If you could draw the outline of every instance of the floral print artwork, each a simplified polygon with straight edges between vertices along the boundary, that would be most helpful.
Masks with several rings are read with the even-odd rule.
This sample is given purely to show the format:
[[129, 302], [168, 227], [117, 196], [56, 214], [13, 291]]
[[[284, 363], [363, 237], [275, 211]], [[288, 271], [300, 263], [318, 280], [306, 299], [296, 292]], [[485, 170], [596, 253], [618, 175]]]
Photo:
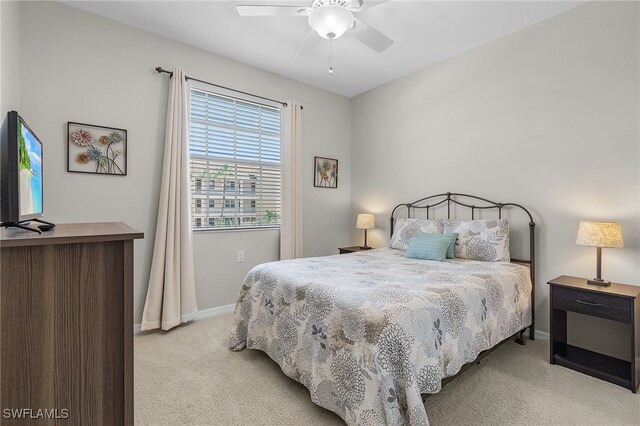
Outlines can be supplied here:
[[68, 171], [73, 172], [119, 175], [126, 175], [126, 129], [115, 129], [78, 123], [68, 122], [68, 129], [69, 138], [68, 145]]
[[314, 157], [314, 187], [333, 188], [337, 188], [338, 180], [338, 159], [333, 159], [321, 157]]
[[264, 351], [282, 368], [283, 372], [309, 389], [311, 399], [317, 404], [338, 414], [350, 425], [428, 425], [428, 420], [421, 394], [439, 392], [442, 379], [456, 374], [464, 364], [471, 362], [482, 352], [531, 324], [531, 282], [528, 268], [519, 264], [482, 262], [462, 259], [454, 259], [438, 262], [405, 258], [403, 252], [386, 248], [342, 255], [281, 261], [258, 265], [247, 274], [235, 308], [233, 329], [230, 338], [230, 348], [234, 350], [257, 349]]

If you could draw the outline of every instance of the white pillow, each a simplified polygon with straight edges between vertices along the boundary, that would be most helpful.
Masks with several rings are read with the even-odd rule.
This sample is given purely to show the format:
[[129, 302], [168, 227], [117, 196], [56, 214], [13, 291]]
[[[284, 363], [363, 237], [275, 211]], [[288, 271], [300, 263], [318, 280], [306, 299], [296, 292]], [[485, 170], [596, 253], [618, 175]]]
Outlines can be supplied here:
[[494, 262], [510, 262], [509, 241], [509, 224], [508, 219], [463, 221], [450, 219], [443, 220], [444, 228], [444, 232], [456, 232], [458, 236], [455, 246], [455, 257], [458, 258]]
[[417, 236], [419, 232], [430, 233], [443, 233], [443, 223], [441, 219], [437, 220], [409, 218], [400, 218], [395, 220], [394, 231], [389, 246], [392, 248], [406, 251], [408, 247], [409, 242], [413, 237]]

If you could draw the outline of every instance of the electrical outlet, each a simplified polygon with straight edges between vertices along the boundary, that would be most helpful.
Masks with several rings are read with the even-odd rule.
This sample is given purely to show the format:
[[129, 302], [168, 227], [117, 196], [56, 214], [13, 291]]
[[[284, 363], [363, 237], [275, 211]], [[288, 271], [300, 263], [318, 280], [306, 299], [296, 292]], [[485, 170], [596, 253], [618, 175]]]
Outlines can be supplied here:
[[244, 262], [245, 260], [245, 251], [243, 250], [239, 250], [241, 251], [237, 251], [237, 262], [240, 263]]

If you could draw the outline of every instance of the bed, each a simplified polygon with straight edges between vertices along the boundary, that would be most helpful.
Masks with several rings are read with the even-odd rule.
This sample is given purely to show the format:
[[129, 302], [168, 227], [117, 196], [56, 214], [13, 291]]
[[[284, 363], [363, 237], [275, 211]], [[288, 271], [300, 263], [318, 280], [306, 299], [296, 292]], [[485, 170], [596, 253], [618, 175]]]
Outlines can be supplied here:
[[391, 231], [401, 209], [410, 217], [418, 211], [429, 217], [430, 212], [446, 206], [447, 217], [451, 216], [452, 205], [469, 208], [473, 219], [479, 210], [496, 209], [500, 218], [504, 209], [515, 208], [527, 213], [529, 221], [530, 259], [493, 262], [459, 259], [436, 262], [406, 258], [403, 251], [386, 248], [341, 255], [281, 261], [258, 265], [249, 272], [242, 287], [234, 314], [234, 324], [230, 339], [230, 348], [234, 350], [255, 349], [263, 351], [279, 365], [283, 372], [309, 389], [313, 402], [338, 414], [350, 425], [425, 425], [429, 423], [422, 396], [439, 392], [443, 379], [457, 374], [465, 364], [471, 363], [481, 354], [515, 334], [523, 344], [523, 333], [528, 327], [533, 340], [534, 310], [534, 222], [528, 211], [520, 205], [495, 203], [482, 198], [461, 194], [445, 193], [398, 205], [391, 214]]

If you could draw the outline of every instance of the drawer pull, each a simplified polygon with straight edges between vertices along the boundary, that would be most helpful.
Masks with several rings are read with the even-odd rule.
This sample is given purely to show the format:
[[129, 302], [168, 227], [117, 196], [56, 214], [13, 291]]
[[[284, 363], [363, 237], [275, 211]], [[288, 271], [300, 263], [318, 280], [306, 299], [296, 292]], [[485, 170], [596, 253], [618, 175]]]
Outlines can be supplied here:
[[581, 299], [576, 299], [577, 304], [578, 303], [587, 305], [592, 306], [597, 306], [599, 307], [604, 306], [600, 303], [597, 303], [585, 301], [579, 300]]

